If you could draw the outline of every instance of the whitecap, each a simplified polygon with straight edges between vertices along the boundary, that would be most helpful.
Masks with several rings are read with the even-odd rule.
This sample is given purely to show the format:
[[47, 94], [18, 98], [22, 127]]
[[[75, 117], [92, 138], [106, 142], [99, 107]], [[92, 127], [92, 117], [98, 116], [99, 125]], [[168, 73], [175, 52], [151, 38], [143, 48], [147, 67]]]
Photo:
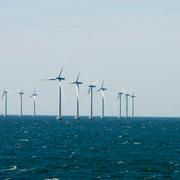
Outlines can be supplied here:
[[98, 179], [103, 178], [100, 176], [95, 177]]
[[120, 164], [124, 164], [124, 162], [122, 161], [116, 163]]
[[118, 136], [120, 138], [123, 136]]
[[17, 166], [12, 166], [8, 169], [5, 170], [7, 171], [13, 171], [17, 169]]
[[26, 169], [22, 169], [18, 171], [22, 172], [26, 172], [28, 170]]
[[125, 141], [121, 144], [128, 144], [130, 142], [127, 141]]
[[57, 178], [47, 178], [49, 179], [44, 179], [47, 180], [60, 180]]
[[142, 143], [138, 142], [135, 142], [132, 144], [136, 145], [140, 145]]
[[29, 142], [29, 139], [20, 139], [21, 142]]

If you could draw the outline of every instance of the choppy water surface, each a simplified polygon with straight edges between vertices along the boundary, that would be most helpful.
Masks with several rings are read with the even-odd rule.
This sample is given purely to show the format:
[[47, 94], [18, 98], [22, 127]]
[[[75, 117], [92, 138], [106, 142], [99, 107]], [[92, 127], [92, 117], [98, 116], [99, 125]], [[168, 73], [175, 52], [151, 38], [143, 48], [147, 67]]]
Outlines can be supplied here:
[[97, 118], [90, 120], [87, 118], [82, 118], [79, 120], [75, 120], [71, 117], [67, 117], [62, 121], [58, 121], [53, 117], [26, 117], [20, 118], [15, 116], [11, 116], [6, 119], [1, 118], [0, 123], [0, 179], [84, 179], [123, 179], [128, 180], [145, 179], [180, 179], [180, 119], [172, 118], [145, 118], [125, 119], [119, 120], [115, 118], [107, 118], [103, 120]]

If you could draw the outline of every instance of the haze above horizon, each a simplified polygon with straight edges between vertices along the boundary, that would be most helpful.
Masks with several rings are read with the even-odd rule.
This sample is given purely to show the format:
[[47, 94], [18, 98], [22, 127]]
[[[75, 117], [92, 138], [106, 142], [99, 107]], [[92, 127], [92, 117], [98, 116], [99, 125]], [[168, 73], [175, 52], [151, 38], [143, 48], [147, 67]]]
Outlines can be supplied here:
[[[178, 80], [180, 69], [180, 55], [179, 51], [180, 43], [180, 2], [176, 0], [172, 1], [164, 0], [154, 0], [150, 1], [136, 0], [54, 0], [25, 1], [21, 0], [2, 0], [0, 3], [0, 74], [0, 89], [1, 95], [6, 88], [15, 91], [8, 96], [9, 105], [8, 110], [10, 114], [18, 114], [18, 91], [22, 90], [26, 93], [24, 97], [24, 114], [32, 114], [32, 101], [29, 97], [36, 88], [38, 95], [38, 114], [51, 115], [57, 114], [58, 110], [58, 83], [54, 82], [46, 82], [42, 79], [52, 78], [58, 74], [65, 58], [66, 58], [65, 68], [63, 73], [66, 78], [64, 88], [66, 100], [63, 104], [63, 114], [72, 115], [76, 113], [76, 94], [75, 87], [67, 83], [74, 81], [77, 76], [78, 72], [81, 72], [81, 81], [85, 82], [80, 91], [80, 115], [89, 115], [89, 103], [87, 80], [99, 81], [98, 89], [103, 79], [108, 90], [106, 93], [106, 115], [118, 115], [118, 106], [116, 103], [118, 89], [125, 89], [131, 92], [136, 92], [136, 116], [180, 116], [179, 110], [180, 104], [180, 87]], [[100, 115], [101, 109], [101, 95], [95, 92], [94, 115]], [[2, 99], [0, 101], [0, 112], [3, 112]], [[125, 115], [125, 106], [123, 112]]]

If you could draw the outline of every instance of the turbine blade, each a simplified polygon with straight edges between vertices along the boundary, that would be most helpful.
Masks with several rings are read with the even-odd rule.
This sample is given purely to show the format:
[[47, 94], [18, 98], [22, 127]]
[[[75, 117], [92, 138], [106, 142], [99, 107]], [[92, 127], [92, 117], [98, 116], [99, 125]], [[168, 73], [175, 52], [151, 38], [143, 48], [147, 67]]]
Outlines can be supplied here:
[[116, 104], [120, 98], [120, 97], [119, 93], [116, 100]]
[[101, 88], [105, 87], [104, 86], [104, 80], [103, 80]]
[[37, 102], [37, 100], [36, 96], [33, 96], [34, 101]]
[[49, 79], [43, 79], [46, 81], [52, 81], [56, 80], [56, 78], [53, 78]]
[[18, 99], [18, 107], [20, 107], [21, 103], [21, 96], [19, 96]]
[[104, 100], [104, 104], [106, 100], [105, 98], [105, 94], [103, 90], [101, 91], [102, 95], [102, 99]]
[[64, 64], [60, 71], [59, 76], [60, 78], [62, 73], [62, 72], [64, 68]]
[[79, 81], [80, 73], [79, 71], [76, 81], [77, 83]]
[[5, 93], [2, 93], [4, 94], [0, 97], [3, 99], [5, 95]]
[[61, 82], [60, 81], [60, 85], [62, 92], [63, 100], [66, 101], [66, 98], [64, 93], [64, 89]]
[[68, 84], [76, 84], [76, 82], [71, 82]]
[[89, 86], [88, 93], [87, 95], [91, 94], [90, 93], [91, 88]]
[[102, 97], [105, 98], [105, 95], [103, 89], [102, 92]]
[[79, 97], [79, 85], [76, 85], [76, 92], [78, 99]]

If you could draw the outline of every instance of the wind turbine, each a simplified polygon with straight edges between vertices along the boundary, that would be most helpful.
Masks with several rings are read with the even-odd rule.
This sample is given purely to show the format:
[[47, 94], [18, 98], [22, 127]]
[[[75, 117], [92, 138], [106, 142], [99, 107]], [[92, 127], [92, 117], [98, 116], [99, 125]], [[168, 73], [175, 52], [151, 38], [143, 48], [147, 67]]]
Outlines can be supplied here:
[[102, 96], [102, 113], [101, 111], [102, 115], [101, 113], [101, 119], [105, 118], [104, 117], [104, 113], [105, 99], [105, 94], [104, 93], [107, 89], [108, 88], [104, 88], [104, 81], [103, 81], [100, 89], [98, 89], [98, 92], [101, 92]]
[[124, 93], [124, 91], [119, 91], [121, 92], [118, 92], [117, 102], [119, 99], [119, 118], [123, 117], [122, 116], [122, 96]]
[[20, 116], [22, 116], [23, 106], [23, 102], [22, 98], [25, 93], [21, 91], [19, 92], [20, 102]]
[[10, 93], [13, 91], [5, 90], [3, 92], [2, 98], [4, 98], [4, 116], [6, 117], [7, 116], [8, 102], [8, 97], [7, 97], [9, 92]]
[[92, 119], [93, 117], [93, 89], [95, 88], [97, 83], [91, 83], [87, 86], [89, 86], [88, 93], [88, 95], [91, 94], [91, 99], [90, 112], [90, 117], [88, 118]]
[[132, 117], [134, 117], [135, 111], [135, 105], [134, 102], [135, 104], [134, 100], [136, 97], [134, 92], [131, 96], [132, 100]]
[[79, 91], [80, 85], [84, 84], [83, 83], [79, 81], [80, 73], [79, 73], [77, 77], [76, 81], [75, 81], [70, 84], [74, 84], [76, 86], [77, 100], [77, 113], [75, 119], [79, 119], [80, 118], [79, 113]]
[[130, 94], [126, 93], [125, 95], [126, 103], [126, 116], [128, 119], [128, 112], [129, 112], [128, 108], [129, 102], [128, 104]]
[[34, 89], [34, 91], [30, 97], [33, 98], [33, 104], [34, 116], [36, 116], [36, 101], [37, 103], [36, 98], [38, 95], [35, 91]]
[[64, 67], [62, 67], [58, 76], [54, 78], [50, 79], [48, 79], [46, 80], [53, 81], [58, 81], [60, 83], [59, 88], [59, 111], [57, 119], [60, 120], [62, 119], [62, 93], [64, 97], [63, 85], [62, 87], [62, 81], [66, 80], [64, 79], [66, 78], [62, 76], [62, 72]]

